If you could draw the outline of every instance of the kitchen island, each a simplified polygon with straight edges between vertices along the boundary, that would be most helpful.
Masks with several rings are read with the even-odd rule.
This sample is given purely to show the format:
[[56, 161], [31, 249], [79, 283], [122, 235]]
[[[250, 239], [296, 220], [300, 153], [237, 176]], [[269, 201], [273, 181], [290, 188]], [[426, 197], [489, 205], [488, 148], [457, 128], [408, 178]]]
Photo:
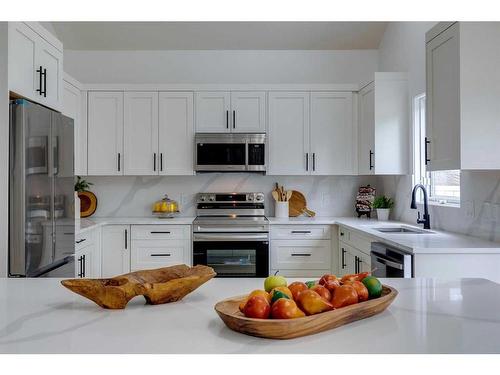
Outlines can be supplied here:
[[500, 285], [484, 279], [457, 279], [448, 281], [431, 279], [387, 279], [381, 281], [398, 289], [399, 295], [390, 307], [379, 315], [314, 335], [290, 340], [272, 340], [252, 337], [228, 330], [213, 308], [217, 301], [262, 287], [263, 279], [213, 279], [179, 302], [155, 306], [145, 305], [142, 297], [131, 300], [125, 310], [106, 310], [62, 287], [59, 279], [0, 279], [0, 353], [234, 353], [238, 354], [297, 353], [500, 353]]

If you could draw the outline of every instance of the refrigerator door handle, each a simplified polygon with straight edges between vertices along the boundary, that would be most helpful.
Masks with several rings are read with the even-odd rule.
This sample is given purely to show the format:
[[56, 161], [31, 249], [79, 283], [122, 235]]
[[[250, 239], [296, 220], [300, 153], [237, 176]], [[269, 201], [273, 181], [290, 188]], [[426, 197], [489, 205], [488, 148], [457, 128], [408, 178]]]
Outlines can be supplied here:
[[70, 255], [66, 257], [49, 265], [46, 266], [39, 269], [33, 274], [29, 275], [29, 277], [39, 277], [44, 275], [67, 264], [73, 261], [74, 257], [74, 255]]

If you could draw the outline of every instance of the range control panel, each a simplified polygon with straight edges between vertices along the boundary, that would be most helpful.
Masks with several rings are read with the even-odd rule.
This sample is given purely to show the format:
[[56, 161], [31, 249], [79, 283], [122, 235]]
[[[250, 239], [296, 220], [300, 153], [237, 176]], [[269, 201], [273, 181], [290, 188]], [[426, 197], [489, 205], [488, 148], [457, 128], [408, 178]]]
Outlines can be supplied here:
[[236, 203], [240, 202], [257, 203], [264, 203], [264, 193], [260, 192], [255, 193], [199, 193], [197, 199], [198, 202], [231, 202]]

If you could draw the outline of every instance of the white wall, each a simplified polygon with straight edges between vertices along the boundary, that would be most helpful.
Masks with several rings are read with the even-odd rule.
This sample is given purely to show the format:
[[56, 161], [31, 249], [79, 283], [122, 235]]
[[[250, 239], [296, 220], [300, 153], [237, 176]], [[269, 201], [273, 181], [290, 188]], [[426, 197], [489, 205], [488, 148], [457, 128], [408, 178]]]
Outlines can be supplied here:
[[84, 83], [239, 83], [359, 83], [369, 80], [378, 65], [378, 50], [306, 51], [240, 51], [233, 50], [208, 51], [82, 51], [64, 50], [64, 71]]
[[0, 212], [3, 212], [0, 216], [0, 277], [5, 277], [7, 273], [8, 245], [8, 183], [9, 179], [8, 170], [9, 148], [9, 117], [8, 110], [9, 106], [8, 95], [7, 68], [8, 27], [6, 22], [0, 22], [0, 193]]
[[308, 207], [316, 212], [318, 216], [353, 216], [355, 212], [355, 198], [359, 185], [374, 184], [375, 177], [342, 176], [327, 176], [323, 177], [315, 176], [266, 176], [255, 174], [230, 173], [222, 174], [211, 173], [192, 176], [140, 177], [85, 177], [89, 181], [95, 184], [91, 190], [96, 194], [98, 201], [97, 210], [94, 216], [103, 217], [150, 217], [152, 205], [155, 201], [161, 199], [165, 194], [181, 203], [181, 216], [195, 216], [195, 195], [199, 192], [246, 192], [261, 191], [266, 193], [266, 215], [274, 216], [274, 202], [270, 194], [276, 181], [287, 189], [295, 189], [304, 193], [308, 202]]
[[[492, 240], [500, 240], [500, 171], [461, 171], [461, 190], [462, 204], [461, 208], [432, 206], [430, 210], [432, 227], [459, 233], [464, 233]], [[432, 22], [396, 22], [388, 25], [379, 49], [379, 70], [384, 71], [407, 71], [409, 75], [409, 84], [410, 102], [415, 95], [425, 92], [425, 32], [436, 24]], [[377, 186], [388, 195], [395, 197], [396, 203], [394, 218], [415, 224], [417, 212], [410, 209], [412, 182], [411, 176], [385, 176], [377, 178]], [[470, 212], [470, 205], [474, 206], [474, 212]]]

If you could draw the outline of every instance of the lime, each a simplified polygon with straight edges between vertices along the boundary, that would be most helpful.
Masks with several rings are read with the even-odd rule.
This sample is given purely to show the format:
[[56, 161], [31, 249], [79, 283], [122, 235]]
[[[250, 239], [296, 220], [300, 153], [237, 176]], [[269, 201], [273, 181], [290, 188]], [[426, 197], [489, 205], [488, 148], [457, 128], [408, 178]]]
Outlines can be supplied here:
[[378, 279], [376, 277], [372, 276], [366, 276], [362, 281], [362, 282], [368, 290], [369, 296], [369, 298], [377, 298], [381, 296], [382, 292], [382, 285]]
[[306, 281], [305, 284], [309, 287], [307, 288], [311, 288], [315, 286], [316, 285], [316, 281]]
[[274, 290], [272, 296], [271, 303], [273, 303], [279, 299], [281, 298], [290, 299], [290, 297], [284, 293], [278, 290]]

